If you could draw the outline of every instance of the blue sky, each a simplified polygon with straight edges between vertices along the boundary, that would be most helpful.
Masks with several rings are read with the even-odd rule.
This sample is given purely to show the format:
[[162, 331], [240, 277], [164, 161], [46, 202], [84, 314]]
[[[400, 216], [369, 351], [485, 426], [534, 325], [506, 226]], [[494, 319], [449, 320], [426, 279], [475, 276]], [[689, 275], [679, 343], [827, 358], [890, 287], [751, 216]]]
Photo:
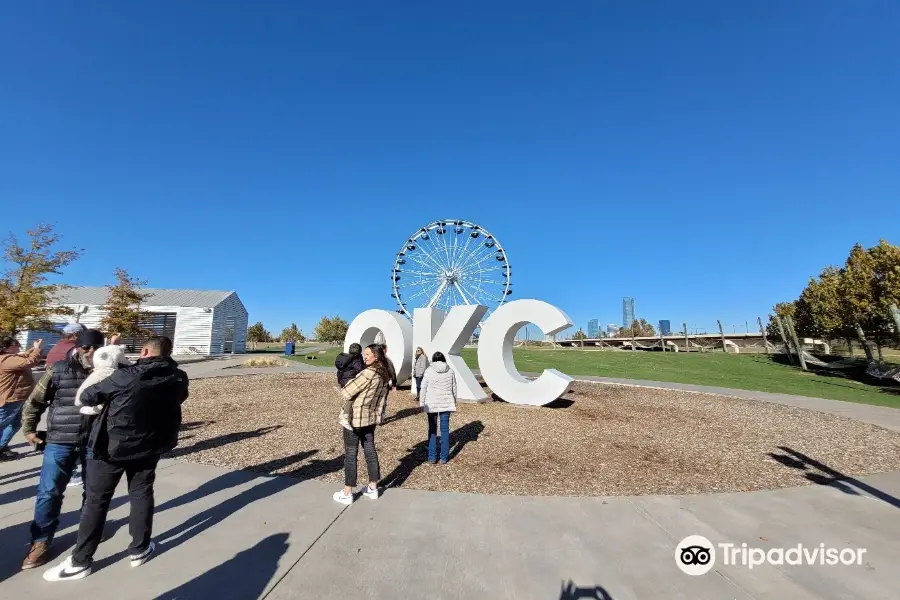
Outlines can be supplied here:
[[85, 255], [65, 272], [64, 282], [105, 285], [118, 265], [155, 286], [237, 290], [255, 320], [275, 331], [293, 321], [308, 331], [323, 313], [352, 317], [365, 308], [392, 308], [389, 275], [395, 252], [410, 233], [435, 218], [463, 218], [483, 224], [501, 240], [513, 266], [514, 298], [539, 298], [560, 306], [582, 327], [595, 316], [605, 323], [621, 321], [621, 297], [634, 296], [638, 316], [712, 328], [717, 318], [731, 327], [765, 314], [774, 302], [793, 298], [822, 266], [843, 261], [852, 243], [874, 244], [882, 236], [898, 244], [900, 165], [900, 4], [890, 1], [610, 2], [270, 2], [60, 3], [37, 1], [0, 4], [0, 200], [3, 230], [19, 232], [42, 220], [56, 224], [67, 244], [85, 248]]

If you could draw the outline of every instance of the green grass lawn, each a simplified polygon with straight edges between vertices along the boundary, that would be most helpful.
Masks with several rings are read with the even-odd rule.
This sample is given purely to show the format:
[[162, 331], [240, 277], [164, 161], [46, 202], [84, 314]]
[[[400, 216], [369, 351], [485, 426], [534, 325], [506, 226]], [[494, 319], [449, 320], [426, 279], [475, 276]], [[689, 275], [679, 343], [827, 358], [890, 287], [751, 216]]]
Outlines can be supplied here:
[[[586, 375], [693, 384], [779, 393], [825, 398], [900, 408], [900, 386], [881, 387], [838, 376], [828, 376], [777, 363], [764, 354], [686, 353], [632, 352], [518, 349], [514, 353], [517, 368], [524, 372], [538, 372], [548, 368], [555, 368], [571, 376]], [[476, 350], [464, 348], [462, 355], [470, 367], [477, 368]]]
[[[303, 355], [285, 356], [284, 358], [316, 366], [320, 366], [333, 367], [336, 357], [343, 350], [342, 346], [335, 346], [326, 348], [324, 354], [321, 354], [317, 351], [312, 352], [311, 355], [316, 357], [314, 360], [308, 359]], [[307, 350], [302, 347], [298, 347], [296, 352], [301, 353]]]

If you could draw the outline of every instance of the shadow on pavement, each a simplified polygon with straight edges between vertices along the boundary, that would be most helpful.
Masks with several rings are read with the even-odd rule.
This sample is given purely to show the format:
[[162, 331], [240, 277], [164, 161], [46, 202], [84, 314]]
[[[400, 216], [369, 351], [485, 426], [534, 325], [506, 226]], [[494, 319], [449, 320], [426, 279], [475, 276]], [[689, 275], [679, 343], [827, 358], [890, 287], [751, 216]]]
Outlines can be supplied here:
[[580, 599], [595, 600], [613, 600], [612, 596], [601, 586], [583, 587], [578, 587], [570, 580], [569, 582], [562, 584], [562, 588], [560, 593], [559, 600], [576, 600]]
[[[22, 561], [27, 551], [31, 539], [30, 528], [30, 519], [33, 508], [28, 511], [29, 520], [0, 530], [0, 583], [20, 570]], [[77, 531], [73, 530], [63, 535], [56, 535], [51, 547], [51, 563], [64, 553], [70, 550], [75, 543]], [[70, 527], [77, 526], [80, 518], [80, 509], [60, 514], [58, 532]], [[129, 502], [127, 496], [119, 496], [111, 501], [110, 511]], [[104, 539], [110, 538], [110, 526], [108, 523]], [[36, 490], [32, 490], [32, 494], [36, 494]]]
[[[246, 506], [256, 501], [281, 492], [305, 480], [340, 470], [343, 466], [343, 455], [329, 460], [312, 460], [307, 464], [274, 477], [265, 478], [243, 471], [224, 474], [202, 485], [198, 489], [163, 504], [157, 508], [157, 512], [190, 503], [201, 497], [251, 481], [262, 479], [262, 482], [192, 516], [182, 523], [154, 537], [160, 545], [160, 551], [164, 552], [175, 548], [223, 521]], [[314, 450], [301, 452], [290, 457], [277, 459], [250, 468], [250, 470], [267, 473], [301, 462], [318, 452]]]
[[176, 588], [157, 596], [154, 600], [187, 600], [207, 598], [215, 598], [219, 600], [249, 600], [261, 597], [264, 590], [277, 571], [280, 561], [289, 547], [287, 533], [280, 533], [269, 536], [252, 547], [237, 554], [231, 559]]
[[24, 478], [38, 475], [40, 473], [41, 467], [37, 466], [31, 468], [16, 472], [10, 473], [4, 475], [0, 475], [0, 482], [5, 483], [3, 484], [10, 483], [9, 479], [14, 478], [20, 479]]
[[[875, 488], [856, 479], [839, 472], [803, 454], [788, 447], [779, 446], [779, 450], [785, 454], [769, 453], [769, 456], [784, 466], [807, 472], [805, 474], [806, 479], [816, 484], [829, 486], [851, 495], [860, 495], [858, 489], [895, 507], [900, 509], [900, 499]], [[810, 468], [818, 470], [818, 472], [810, 471]]]

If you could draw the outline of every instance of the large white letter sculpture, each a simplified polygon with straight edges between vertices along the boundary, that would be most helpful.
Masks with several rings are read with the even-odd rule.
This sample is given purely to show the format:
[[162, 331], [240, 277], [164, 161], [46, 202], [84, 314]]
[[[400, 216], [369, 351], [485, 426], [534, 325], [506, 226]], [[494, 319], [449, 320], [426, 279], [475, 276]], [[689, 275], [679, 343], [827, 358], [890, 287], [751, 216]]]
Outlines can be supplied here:
[[[357, 316], [349, 326], [344, 345], [345, 352], [354, 341], [366, 346], [373, 343], [379, 331], [384, 335], [389, 355], [396, 369], [399, 383], [405, 382], [411, 375], [413, 348], [421, 346], [428, 356], [437, 351], [443, 352], [457, 375], [458, 395], [460, 400], [478, 401], [486, 399], [486, 395], [459, 353], [487, 310], [485, 306], [453, 306], [448, 314], [436, 309], [415, 309], [414, 326], [402, 315], [384, 310], [368, 310]], [[518, 300], [500, 306], [482, 325], [478, 345], [478, 363], [483, 378], [493, 392], [511, 404], [546, 405], [566, 393], [572, 384], [573, 379], [553, 369], [545, 370], [534, 382], [523, 376], [516, 369], [513, 358], [513, 345], [517, 332], [530, 322], [549, 336], [572, 326], [572, 322], [564, 312], [540, 300]]]
[[483, 378], [492, 391], [508, 402], [531, 405], [544, 405], [557, 399], [569, 390], [573, 379], [554, 369], [545, 370], [536, 380], [530, 381], [516, 370], [513, 358], [513, 345], [517, 332], [528, 323], [533, 323], [549, 336], [572, 326], [572, 322], [563, 311], [547, 303], [537, 300], [518, 300], [499, 306], [483, 325], [478, 343], [478, 363]]
[[434, 352], [442, 352], [447, 359], [448, 363], [455, 372], [458, 390], [458, 399], [472, 401], [486, 400], [487, 396], [472, 372], [459, 354], [462, 349], [471, 338], [473, 332], [486, 312], [488, 307], [477, 305], [452, 306], [448, 314], [434, 308], [414, 309], [413, 348], [422, 347], [429, 361]]
[[364, 312], [357, 316], [350, 325], [345, 338], [344, 351], [348, 353], [351, 343], [359, 343], [364, 347], [373, 344], [379, 331], [383, 333], [388, 350], [388, 356], [393, 363], [397, 374], [398, 383], [403, 383], [410, 377], [412, 364], [412, 351], [410, 344], [412, 337], [412, 326], [406, 318], [394, 312], [383, 310], [373, 309]]

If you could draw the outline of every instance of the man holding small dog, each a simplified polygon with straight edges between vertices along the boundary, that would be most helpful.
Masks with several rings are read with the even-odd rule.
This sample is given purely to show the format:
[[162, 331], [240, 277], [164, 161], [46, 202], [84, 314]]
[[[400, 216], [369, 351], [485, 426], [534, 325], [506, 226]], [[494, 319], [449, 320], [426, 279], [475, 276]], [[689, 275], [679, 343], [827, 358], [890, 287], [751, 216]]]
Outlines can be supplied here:
[[36, 568], [46, 563], [50, 558], [49, 549], [58, 527], [64, 492], [77, 466], [81, 464], [84, 472], [85, 449], [91, 417], [80, 413], [80, 408], [74, 404], [76, 393], [92, 369], [93, 352], [104, 345], [104, 336], [99, 330], [83, 330], [77, 337], [75, 351], [69, 359], [59, 361], [49, 367], [25, 403], [23, 410], [23, 434], [35, 447], [43, 443], [37, 434], [37, 427], [44, 412], [48, 411], [46, 441], [37, 493], [34, 517], [31, 527], [31, 545], [22, 565], [22, 569]]

